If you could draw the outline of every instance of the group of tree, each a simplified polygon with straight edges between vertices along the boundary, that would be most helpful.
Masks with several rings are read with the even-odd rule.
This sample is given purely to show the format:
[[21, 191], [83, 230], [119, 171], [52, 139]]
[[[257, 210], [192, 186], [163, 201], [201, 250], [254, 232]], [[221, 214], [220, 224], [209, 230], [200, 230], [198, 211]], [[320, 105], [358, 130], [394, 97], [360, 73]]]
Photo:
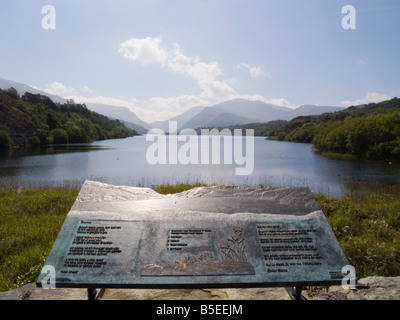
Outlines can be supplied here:
[[101, 140], [123, 138], [136, 135], [136, 131], [129, 129], [120, 121], [107, 118], [107, 117], [91, 111], [83, 104], [76, 104], [73, 100], [69, 100], [64, 104], [56, 103], [46, 96], [27, 92], [21, 97], [13, 87], [7, 90], [0, 90], [0, 149], [6, 149], [11, 147], [30, 146], [53, 144], [83, 143]]
[[276, 132], [274, 137], [278, 140], [307, 143], [312, 143], [314, 148], [322, 152], [330, 152], [344, 154], [350, 154], [361, 158], [374, 159], [400, 160], [400, 98], [395, 98], [379, 103], [371, 103], [367, 105], [358, 107], [353, 106], [342, 111], [315, 116], [301, 117], [294, 119], [281, 128]]

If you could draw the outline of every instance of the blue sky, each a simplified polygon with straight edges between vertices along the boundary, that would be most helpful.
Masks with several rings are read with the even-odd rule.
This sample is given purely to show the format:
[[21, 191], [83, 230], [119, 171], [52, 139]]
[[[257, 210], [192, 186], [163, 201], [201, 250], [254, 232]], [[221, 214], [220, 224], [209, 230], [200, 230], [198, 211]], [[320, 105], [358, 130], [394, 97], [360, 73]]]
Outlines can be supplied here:
[[[353, 104], [384, 100], [400, 95], [400, 43], [399, 39], [400, 21], [400, 2], [396, 0], [259, 0], [155, 0], [131, 1], [121, 0], [109, 1], [97, 0], [41, 1], [3, 0], [0, 15], [1, 44], [0, 57], [0, 77], [28, 84], [51, 93], [88, 103], [93, 102], [127, 106], [145, 121], [165, 120], [194, 106], [209, 105], [235, 98], [256, 99], [280, 105], [294, 107], [307, 104], [346, 106]], [[356, 30], [342, 29], [342, 7], [351, 4], [356, 10]], [[48, 30], [42, 29], [42, 8], [50, 4], [56, 9], [56, 29]]]

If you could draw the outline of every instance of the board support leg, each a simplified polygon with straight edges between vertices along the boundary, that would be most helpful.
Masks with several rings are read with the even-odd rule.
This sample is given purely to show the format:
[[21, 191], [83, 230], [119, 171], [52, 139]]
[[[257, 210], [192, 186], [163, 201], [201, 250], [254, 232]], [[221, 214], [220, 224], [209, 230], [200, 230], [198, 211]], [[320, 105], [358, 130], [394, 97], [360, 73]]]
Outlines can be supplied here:
[[287, 287], [285, 288], [292, 300], [306, 300], [306, 298], [301, 295], [302, 291], [302, 286], [294, 286], [292, 287]]
[[97, 299], [102, 297], [103, 294], [105, 289], [103, 288], [99, 290], [95, 288], [88, 288], [87, 291], [87, 300], [97, 300]]

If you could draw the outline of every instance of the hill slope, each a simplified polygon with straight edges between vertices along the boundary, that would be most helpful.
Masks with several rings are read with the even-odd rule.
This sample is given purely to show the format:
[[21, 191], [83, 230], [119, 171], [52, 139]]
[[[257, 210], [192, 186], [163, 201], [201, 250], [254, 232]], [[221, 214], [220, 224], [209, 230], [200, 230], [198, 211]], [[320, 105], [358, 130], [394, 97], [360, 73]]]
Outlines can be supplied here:
[[[63, 104], [53, 102], [49, 97], [38, 94], [26, 93], [21, 97], [13, 87], [7, 90], [0, 90], [0, 130], [3, 136], [8, 136], [12, 141], [15, 147], [19, 147], [29, 145], [43, 145], [51, 143], [78, 143], [117, 138], [124, 138], [136, 134], [136, 132], [125, 127], [124, 124], [117, 120], [111, 120], [105, 116], [88, 110], [85, 105], [75, 104], [70, 102]], [[5, 144], [0, 146], [2, 148], [6, 148]]]
[[[88, 109], [97, 113], [104, 115], [113, 119], [118, 119], [123, 122], [124, 122], [127, 127], [136, 131], [139, 133], [146, 133], [150, 127], [148, 123], [145, 122], [140, 119], [131, 111], [128, 108], [109, 105], [92, 103], [85, 104]], [[21, 83], [1, 78], [0, 77], [0, 89], [6, 90], [12, 87], [16, 89], [19, 95], [21, 96], [27, 92], [34, 94], [38, 94], [49, 97], [53, 102], [63, 104], [67, 103], [67, 99], [54, 95], [48, 93], [34, 88], [26, 84]]]
[[341, 111], [315, 116], [299, 117], [292, 120], [283, 127], [275, 136], [280, 140], [296, 142], [313, 143], [314, 147], [322, 152], [330, 152], [342, 154], [348, 154], [363, 158], [374, 159], [400, 160], [400, 98], [394, 98], [390, 100], [356, 107], [353, 106]]
[[102, 104], [94, 104], [92, 103], [87, 106], [89, 110], [93, 111], [106, 116], [113, 119], [117, 119], [124, 123], [126, 127], [132, 129], [141, 134], [147, 133], [150, 128], [150, 125], [139, 118], [131, 111], [127, 107], [113, 106]]

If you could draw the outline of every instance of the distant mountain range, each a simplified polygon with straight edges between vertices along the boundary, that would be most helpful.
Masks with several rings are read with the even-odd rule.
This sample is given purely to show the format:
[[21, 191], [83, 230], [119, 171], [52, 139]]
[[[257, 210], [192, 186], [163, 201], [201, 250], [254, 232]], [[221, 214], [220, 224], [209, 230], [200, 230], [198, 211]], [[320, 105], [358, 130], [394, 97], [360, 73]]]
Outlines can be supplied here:
[[106, 105], [104, 104], [98, 104], [88, 103], [87, 106], [90, 110], [114, 119], [118, 119], [124, 123], [127, 127], [136, 131], [141, 134], [147, 133], [152, 127], [147, 123], [143, 121], [138, 117], [131, 111], [127, 107]]
[[[178, 122], [178, 130], [186, 128], [219, 127], [248, 124], [249, 123], [265, 123], [275, 120], [290, 120], [299, 116], [318, 115], [328, 112], [333, 112], [342, 110], [345, 108], [325, 106], [304, 105], [294, 109], [288, 108], [266, 103], [261, 101], [253, 101], [242, 99], [235, 99], [207, 107], [193, 107], [179, 115], [165, 121], [158, 121], [150, 124], [143, 121], [126, 107], [115, 106], [100, 104], [86, 103], [88, 109], [104, 115], [113, 119], [118, 119], [123, 122], [127, 127], [135, 130], [139, 133], [146, 134], [150, 128], [158, 128], [168, 132], [169, 121], [174, 120]], [[0, 88], [5, 89], [13, 87], [22, 95], [26, 92], [37, 94], [45, 95], [52, 99], [54, 102], [65, 103], [66, 99], [36, 89], [28, 85], [0, 78]]]
[[290, 120], [299, 116], [318, 115], [328, 112], [333, 112], [342, 110], [345, 108], [324, 106], [315, 106], [309, 105], [301, 106], [295, 109], [273, 105], [259, 101], [252, 101], [241, 99], [236, 99], [225, 102], [209, 107], [195, 107], [190, 109], [178, 116], [168, 120], [160, 122], [155, 122], [151, 124], [154, 127], [162, 129], [165, 131], [168, 130], [168, 122], [175, 119], [178, 123], [178, 130], [186, 128], [191, 128], [195, 129], [205, 127], [220, 127], [238, 125], [242, 125], [252, 123], [265, 123], [276, 120]]

